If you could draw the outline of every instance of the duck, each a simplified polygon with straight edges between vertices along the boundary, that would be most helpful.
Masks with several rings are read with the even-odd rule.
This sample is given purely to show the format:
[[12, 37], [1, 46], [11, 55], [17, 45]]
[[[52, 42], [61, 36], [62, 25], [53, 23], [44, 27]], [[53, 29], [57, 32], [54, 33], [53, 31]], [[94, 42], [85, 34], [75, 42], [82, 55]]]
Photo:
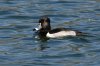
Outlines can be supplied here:
[[67, 28], [59, 28], [51, 29], [51, 27], [50, 22], [51, 22], [49, 17], [45, 16], [43, 16], [39, 19], [39, 23], [38, 27], [33, 29], [33, 31], [37, 31], [37, 32], [39, 36], [39, 37], [43, 38], [41, 37], [53, 38], [57, 38], [71, 36], [77, 36], [82, 34], [82, 32], [75, 30], [74, 30]]

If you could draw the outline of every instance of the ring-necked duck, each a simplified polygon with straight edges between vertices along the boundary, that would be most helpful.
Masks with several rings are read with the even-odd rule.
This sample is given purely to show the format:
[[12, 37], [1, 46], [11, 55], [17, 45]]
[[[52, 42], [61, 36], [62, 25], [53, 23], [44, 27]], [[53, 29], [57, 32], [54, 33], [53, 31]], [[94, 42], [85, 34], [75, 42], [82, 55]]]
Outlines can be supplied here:
[[53, 29], [51, 30], [50, 22], [50, 18], [46, 17], [48, 16], [44, 16], [40, 18], [39, 23], [39, 27], [32, 30], [37, 30], [38, 32], [39, 37], [44, 37], [51, 38], [55, 38], [69, 36], [76, 36], [81, 34], [83, 33], [75, 30], [71, 30], [66, 28], [59, 28]]

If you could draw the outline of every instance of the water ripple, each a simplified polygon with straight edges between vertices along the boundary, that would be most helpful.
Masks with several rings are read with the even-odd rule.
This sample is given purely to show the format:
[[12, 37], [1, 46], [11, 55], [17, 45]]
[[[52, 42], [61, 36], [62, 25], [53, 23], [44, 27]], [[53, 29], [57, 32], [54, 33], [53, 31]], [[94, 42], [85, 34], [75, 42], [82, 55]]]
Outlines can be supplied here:
[[[0, 65], [3, 66], [100, 66], [100, 48], [100, 37], [100, 26], [100, 13], [99, 15], [100, 9], [100, 1], [98, 0], [85, 0], [87, 1], [81, 0], [76, 0], [78, 1], [70, 0], [26, 0], [0, 0], [0, 44]], [[64, 27], [73, 29], [81, 31], [84, 33], [88, 34], [87, 35], [74, 37], [68, 37], [59, 39], [39, 40], [35, 38], [34, 39], [35, 34], [36, 33], [31, 30], [36, 27], [37, 27], [38, 21], [41, 15], [42, 16], [45, 15], [46, 15], [50, 17], [52, 22], [51, 21], [52, 28], [59, 27]]]
[[63, 55], [59, 54], [61, 55], [45, 55], [41, 57], [38, 58], [42, 59], [46, 58], [44, 59], [49, 59], [60, 58], [73, 57], [84, 57], [84, 55], [82, 54], [71, 54]]

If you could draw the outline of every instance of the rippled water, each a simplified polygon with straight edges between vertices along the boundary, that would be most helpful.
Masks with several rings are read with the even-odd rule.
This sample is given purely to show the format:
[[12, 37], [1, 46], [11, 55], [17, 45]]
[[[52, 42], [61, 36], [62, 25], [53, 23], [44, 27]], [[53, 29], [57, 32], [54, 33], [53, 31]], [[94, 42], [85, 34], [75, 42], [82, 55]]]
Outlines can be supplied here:
[[[98, 0], [0, 0], [0, 66], [100, 66], [100, 1]], [[41, 41], [34, 38], [34, 32], [32, 31], [33, 27], [34, 29], [38, 23], [38, 20], [41, 15], [47, 15], [51, 18], [52, 28], [59, 27], [73, 28], [74, 29], [79, 30], [88, 34], [87, 36], [73, 37], [66, 38], [62, 39], [50, 39], [47, 41]]]

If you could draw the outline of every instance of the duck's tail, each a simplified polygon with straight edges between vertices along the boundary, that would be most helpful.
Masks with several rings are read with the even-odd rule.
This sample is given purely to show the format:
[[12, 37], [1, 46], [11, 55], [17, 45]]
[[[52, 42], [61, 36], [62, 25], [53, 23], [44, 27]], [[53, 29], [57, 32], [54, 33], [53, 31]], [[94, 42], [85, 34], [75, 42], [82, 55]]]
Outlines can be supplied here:
[[88, 33], [80, 32], [81, 31], [76, 31], [76, 35], [79, 36], [85, 36], [90, 35]]

